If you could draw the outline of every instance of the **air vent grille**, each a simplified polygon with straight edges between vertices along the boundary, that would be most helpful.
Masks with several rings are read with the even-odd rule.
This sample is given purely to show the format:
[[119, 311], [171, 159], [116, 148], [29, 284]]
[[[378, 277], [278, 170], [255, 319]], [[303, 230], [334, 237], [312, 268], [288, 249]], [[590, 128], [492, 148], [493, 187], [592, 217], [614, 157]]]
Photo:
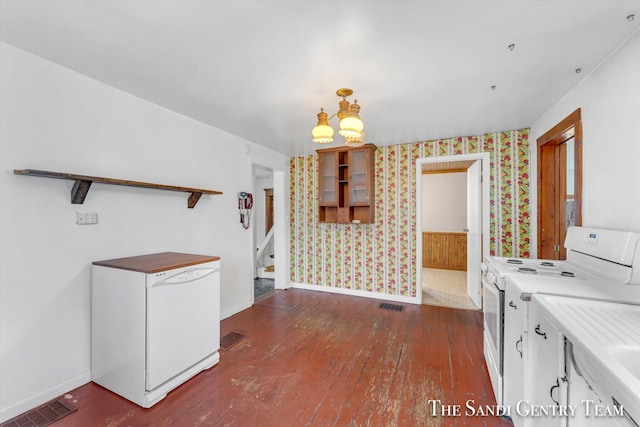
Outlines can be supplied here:
[[392, 304], [388, 303], [380, 303], [379, 308], [384, 309], [396, 311], [403, 311], [404, 307], [403, 305]]
[[221, 338], [220, 346], [221, 350], [228, 350], [237, 344], [247, 336], [238, 332], [231, 332]]
[[1, 424], [1, 427], [42, 427], [47, 426], [59, 420], [65, 416], [77, 410], [75, 407], [67, 402], [62, 398], [57, 398]]

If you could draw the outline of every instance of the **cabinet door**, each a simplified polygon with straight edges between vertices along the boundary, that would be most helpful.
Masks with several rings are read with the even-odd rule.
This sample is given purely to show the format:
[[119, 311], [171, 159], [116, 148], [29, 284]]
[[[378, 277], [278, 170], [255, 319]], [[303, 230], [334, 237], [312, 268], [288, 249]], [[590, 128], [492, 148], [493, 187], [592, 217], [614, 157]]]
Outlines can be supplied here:
[[349, 183], [350, 189], [349, 206], [363, 206], [371, 204], [370, 171], [371, 169], [370, 164], [372, 161], [371, 151], [368, 149], [354, 150], [349, 152]]
[[516, 315], [507, 308], [505, 313], [504, 358], [503, 386], [504, 390], [504, 405], [510, 409], [512, 420], [515, 427], [519, 427], [524, 426], [525, 420], [519, 416], [516, 410], [518, 403], [524, 399], [525, 364], [524, 357], [526, 350], [526, 335], [516, 318]]
[[546, 415], [538, 416], [533, 416], [526, 414], [526, 410], [532, 410], [534, 405], [540, 405], [545, 408], [551, 408], [560, 405], [566, 405], [566, 376], [564, 372], [564, 353], [563, 338], [561, 334], [536, 307], [535, 304], [529, 304], [528, 333], [529, 342], [527, 362], [528, 376], [526, 395], [527, 405], [521, 407], [527, 420], [527, 426], [554, 427], [566, 426], [566, 417]]
[[319, 154], [319, 175], [320, 179], [319, 186], [319, 204], [322, 206], [337, 206], [338, 198], [338, 190], [337, 186], [338, 180], [338, 152], [328, 152]]

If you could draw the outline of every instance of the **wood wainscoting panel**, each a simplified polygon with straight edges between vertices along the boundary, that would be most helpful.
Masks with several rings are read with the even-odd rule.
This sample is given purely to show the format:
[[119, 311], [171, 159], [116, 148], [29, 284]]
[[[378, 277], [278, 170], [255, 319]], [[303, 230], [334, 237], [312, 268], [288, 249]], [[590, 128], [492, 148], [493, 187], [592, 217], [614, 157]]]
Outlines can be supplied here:
[[467, 234], [454, 232], [422, 232], [422, 268], [435, 268], [467, 271]]

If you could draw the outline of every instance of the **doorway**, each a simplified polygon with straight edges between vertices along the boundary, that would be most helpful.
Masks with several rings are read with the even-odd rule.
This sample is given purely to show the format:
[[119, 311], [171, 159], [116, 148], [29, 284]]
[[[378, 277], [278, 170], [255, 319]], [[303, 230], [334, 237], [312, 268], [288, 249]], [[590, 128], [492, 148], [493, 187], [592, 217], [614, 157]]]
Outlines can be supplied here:
[[[417, 242], [416, 265], [418, 289], [422, 291], [422, 286], [426, 284], [427, 292], [418, 292], [417, 298], [420, 303], [431, 303], [436, 306], [448, 304], [435, 304], [434, 296], [443, 301], [460, 301], [455, 304], [449, 302], [448, 307], [479, 310], [482, 306], [480, 266], [484, 255], [488, 255], [489, 241], [488, 225], [489, 221], [489, 153], [473, 154], [417, 159], [416, 164], [416, 224]], [[440, 235], [428, 232], [429, 224], [422, 224], [430, 219], [424, 217], [424, 199], [429, 199], [430, 195], [424, 195], [428, 190], [429, 183], [423, 183], [424, 174], [440, 177], [450, 174], [459, 174], [457, 181], [466, 193], [466, 203], [458, 202], [458, 212], [463, 218], [457, 222], [457, 228], [463, 225], [462, 229]], [[465, 244], [467, 253], [463, 263], [453, 256], [446, 262], [454, 267], [435, 269], [423, 269], [423, 252], [443, 251], [446, 246], [458, 246], [452, 251], [459, 254], [460, 247]], [[438, 190], [445, 195], [450, 191], [459, 193], [463, 190], [448, 188]], [[431, 259], [443, 258], [445, 256], [431, 253]], [[441, 209], [446, 209], [447, 202], [441, 202]]]
[[267, 297], [275, 290], [275, 251], [273, 226], [275, 221], [274, 212], [274, 175], [271, 169], [254, 165], [254, 225], [253, 230], [254, 254], [253, 264], [254, 268], [253, 301]]
[[477, 309], [467, 292], [467, 169], [454, 169], [439, 171], [423, 170], [422, 186], [422, 284], [423, 304], [465, 309]]
[[582, 133], [581, 110], [578, 109], [571, 114], [543, 135], [537, 140], [538, 172], [538, 258], [562, 260], [566, 259], [566, 250], [563, 245], [568, 227], [582, 224], [581, 208], [582, 186]]

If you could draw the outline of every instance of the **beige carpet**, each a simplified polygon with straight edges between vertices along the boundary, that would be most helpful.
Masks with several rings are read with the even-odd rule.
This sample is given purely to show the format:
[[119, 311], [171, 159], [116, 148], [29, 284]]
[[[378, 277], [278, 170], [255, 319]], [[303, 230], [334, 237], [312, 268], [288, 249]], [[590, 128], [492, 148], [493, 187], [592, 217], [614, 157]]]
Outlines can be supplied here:
[[476, 306], [467, 294], [467, 271], [446, 270], [442, 269], [422, 268], [422, 300], [423, 304], [469, 310], [477, 310]]

